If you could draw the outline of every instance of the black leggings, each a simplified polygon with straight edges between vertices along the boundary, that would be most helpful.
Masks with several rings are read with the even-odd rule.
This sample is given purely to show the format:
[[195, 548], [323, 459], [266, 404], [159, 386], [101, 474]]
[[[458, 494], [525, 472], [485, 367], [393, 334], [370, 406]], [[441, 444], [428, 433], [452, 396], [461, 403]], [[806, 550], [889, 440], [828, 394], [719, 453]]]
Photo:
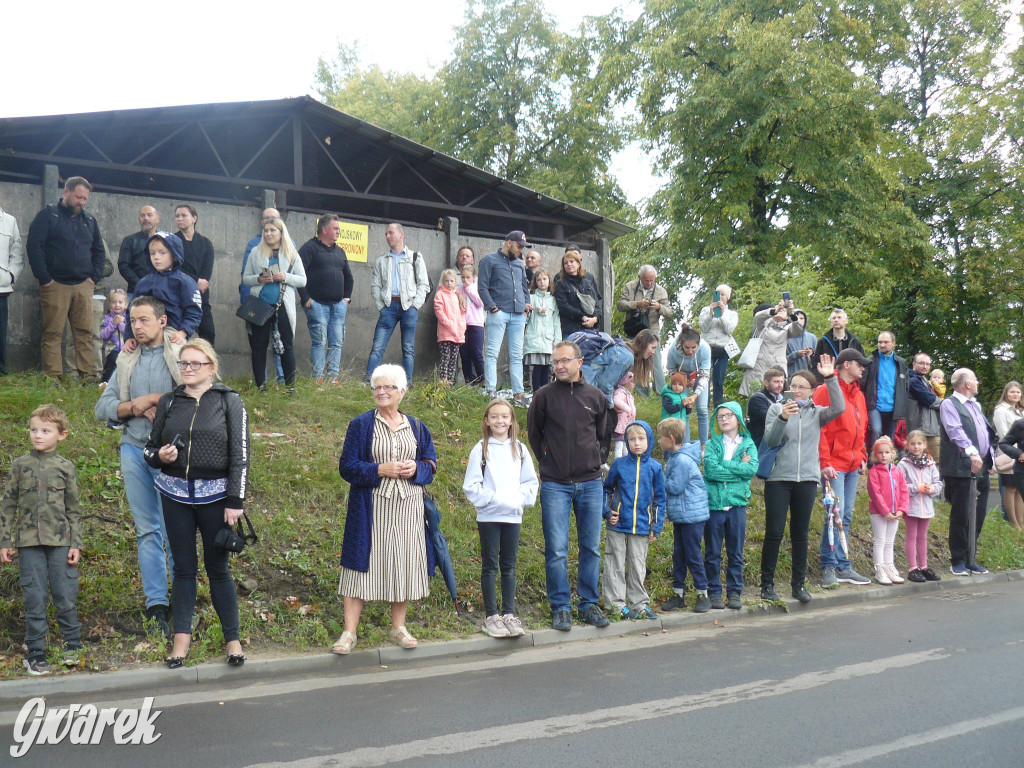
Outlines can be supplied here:
[[197, 587], [198, 559], [196, 540], [197, 527], [202, 537], [204, 566], [209, 580], [211, 600], [220, 620], [225, 641], [239, 640], [239, 621], [236, 592], [230, 569], [229, 552], [217, 549], [214, 544], [218, 531], [228, 526], [224, 523], [225, 500], [204, 504], [187, 504], [161, 495], [164, 520], [174, 565], [172, 600], [174, 633], [191, 634]]
[[788, 511], [790, 516], [790, 536], [792, 548], [792, 561], [791, 584], [794, 588], [801, 586], [805, 583], [808, 557], [808, 538], [809, 524], [817, 495], [818, 481], [795, 482], [791, 481], [769, 481], [764, 484], [765, 518], [765, 532], [761, 558], [761, 586], [774, 585], [774, 576]]
[[481, 546], [481, 585], [486, 617], [498, 613], [495, 578], [500, 568], [501, 580], [502, 604], [501, 614], [515, 614], [516, 568], [521, 527], [519, 523], [477, 522]]
[[[262, 387], [266, 381], [266, 366], [268, 345], [272, 340], [274, 318], [273, 316], [262, 326], [257, 326], [250, 324], [251, 333], [248, 338], [250, 343], [254, 378], [256, 385]], [[293, 332], [285, 309], [282, 305], [276, 312], [276, 319], [278, 328], [284, 348], [284, 353], [280, 357], [286, 385], [293, 386], [295, 378], [295, 361], [293, 345]]]

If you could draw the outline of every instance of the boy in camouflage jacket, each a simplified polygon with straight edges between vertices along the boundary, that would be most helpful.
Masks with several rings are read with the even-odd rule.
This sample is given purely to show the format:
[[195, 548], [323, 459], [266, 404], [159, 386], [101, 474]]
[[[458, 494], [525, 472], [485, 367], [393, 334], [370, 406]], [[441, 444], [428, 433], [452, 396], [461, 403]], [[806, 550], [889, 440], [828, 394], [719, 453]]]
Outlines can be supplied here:
[[38, 407], [31, 415], [29, 425], [32, 453], [14, 459], [0, 506], [0, 562], [10, 563], [16, 548], [19, 556], [19, 572], [26, 618], [26, 670], [33, 675], [48, 674], [50, 670], [46, 657], [46, 639], [48, 632], [46, 613], [48, 593], [52, 594], [57, 611], [57, 619], [66, 644], [63, 663], [68, 666], [77, 665], [81, 649], [81, 625], [77, 617], [78, 575], [77, 570], [82, 544], [80, 525], [81, 517], [75, 468], [72, 462], [56, 454], [56, 445], [68, 436], [69, 422], [64, 412], [50, 404]]

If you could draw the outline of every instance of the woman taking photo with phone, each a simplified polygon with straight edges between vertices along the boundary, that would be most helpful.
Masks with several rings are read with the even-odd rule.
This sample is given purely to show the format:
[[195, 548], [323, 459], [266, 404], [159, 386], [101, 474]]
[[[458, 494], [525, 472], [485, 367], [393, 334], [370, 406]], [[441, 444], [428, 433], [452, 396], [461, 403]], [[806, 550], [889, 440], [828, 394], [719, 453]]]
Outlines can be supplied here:
[[250, 341], [254, 379], [259, 391], [265, 391], [267, 347], [273, 341], [276, 353], [280, 354], [285, 383], [289, 390], [294, 391], [295, 363], [293, 344], [296, 311], [295, 304], [296, 289], [306, 285], [307, 280], [303, 264], [282, 219], [274, 218], [265, 224], [261, 241], [252, 251], [246, 264], [242, 279], [244, 285], [250, 286], [250, 294], [275, 308], [266, 323], [258, 326], [251, 323]]

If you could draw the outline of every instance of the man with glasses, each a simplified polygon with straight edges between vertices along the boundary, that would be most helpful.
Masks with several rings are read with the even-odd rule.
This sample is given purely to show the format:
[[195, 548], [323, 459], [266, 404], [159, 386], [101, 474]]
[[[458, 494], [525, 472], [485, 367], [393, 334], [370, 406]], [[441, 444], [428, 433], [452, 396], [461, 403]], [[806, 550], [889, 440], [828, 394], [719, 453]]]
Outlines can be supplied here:
[[546, 585], [552, 612], [552, 625], [555, 630], [569, 631], [572, 626], [570, 607], [571, 592], [567, 568], [570, 514], [575, 513], [579, 554], [577, 591], [579, 596], [578, 612], [582, 621], [598, 628], [610, 623], [599, 607], [600, 542], [603, 505], [601, 436], [606, 427], [607, 405], [604, 394], [584, 380], [581, 370], [583, 362], [581, 350], [574, 342], [562, 341], [554, 345], [552, 357], [555, 381], [540, 388], [535, 394], [527, 415], [529, 443], [540, 464], [542, 524], [545, 541]]
[[100, 420], [125, 423], [121, 436], [121, 468], [126, 493], [136, 528], [138, 556], [146, 602], [145, 616], [154, 620], [165, 635], [170, 637], [168, 587], [168, 570], [173, 568], [160, 497], [154, 482], [160, 470], [150, 467], [143, 457], [143, 450], [148, 440], [158, 401], [162, 395], [172, 390], [181, 380], [175, 348], [164, 344], [164, 330], [167, 320], [164, 304], [153, 296], [138, 296], [131, 302], [129, 314], [133, 335], [139, 345], [139, 357], [129, 372], [127, 381], [118, 381], [125, 371], [116, 369], [95, 407], [94, 414]]
[[478, 268], [478, 291], [485, 310], [488, 314], [485, 320], [484, 379], [488, 396], [494, 397], [497, 387], [497, 361], [503, 338], [508, 335], [509, 368], [514, 404], [519, 407], [525, 407], [522, 364], [524, 336], [528, 313], [531, 309], [525, 266], [521, 258], [523, 250], [531, 247], [522, 231], [516, 230], [508, 233], [500, 249], [483, 257]]
[[926, 435], [928, 452], [937, 463], [941, 458], [938, 414], [941, 400], [934, 391], [928, 379], [933, 362], [927, 353], [920, 352], [914, 357], [908, 381], [907, 416], [906, 430], [908, 434], [916, 429], [921, 431]]

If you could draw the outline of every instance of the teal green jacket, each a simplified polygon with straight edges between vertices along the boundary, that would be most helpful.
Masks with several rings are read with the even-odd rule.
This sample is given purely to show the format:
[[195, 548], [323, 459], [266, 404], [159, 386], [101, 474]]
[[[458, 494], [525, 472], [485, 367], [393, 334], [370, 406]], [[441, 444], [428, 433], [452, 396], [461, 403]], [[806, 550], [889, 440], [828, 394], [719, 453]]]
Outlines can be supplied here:
[[[719, 406], [711, 417], [714, 433], [706, 445], [704, 459], [704, 476], [708, 494], [710, 510], [722, 510], [732, 507], [747, 507], [750, 497], [750, 483], [758, 468], [758, 451], [745, 426], [742, 409], [736, 402], [730, 401]], [[716, 414], [720, 408], [727, 408], [735, 413], [739, 424], [739, 434], [742, 438], [742, 442], [729, 460], [724, 459], [724, 444]], [[750, 461], [744, 463], [743, 456], [750, 456]]]

